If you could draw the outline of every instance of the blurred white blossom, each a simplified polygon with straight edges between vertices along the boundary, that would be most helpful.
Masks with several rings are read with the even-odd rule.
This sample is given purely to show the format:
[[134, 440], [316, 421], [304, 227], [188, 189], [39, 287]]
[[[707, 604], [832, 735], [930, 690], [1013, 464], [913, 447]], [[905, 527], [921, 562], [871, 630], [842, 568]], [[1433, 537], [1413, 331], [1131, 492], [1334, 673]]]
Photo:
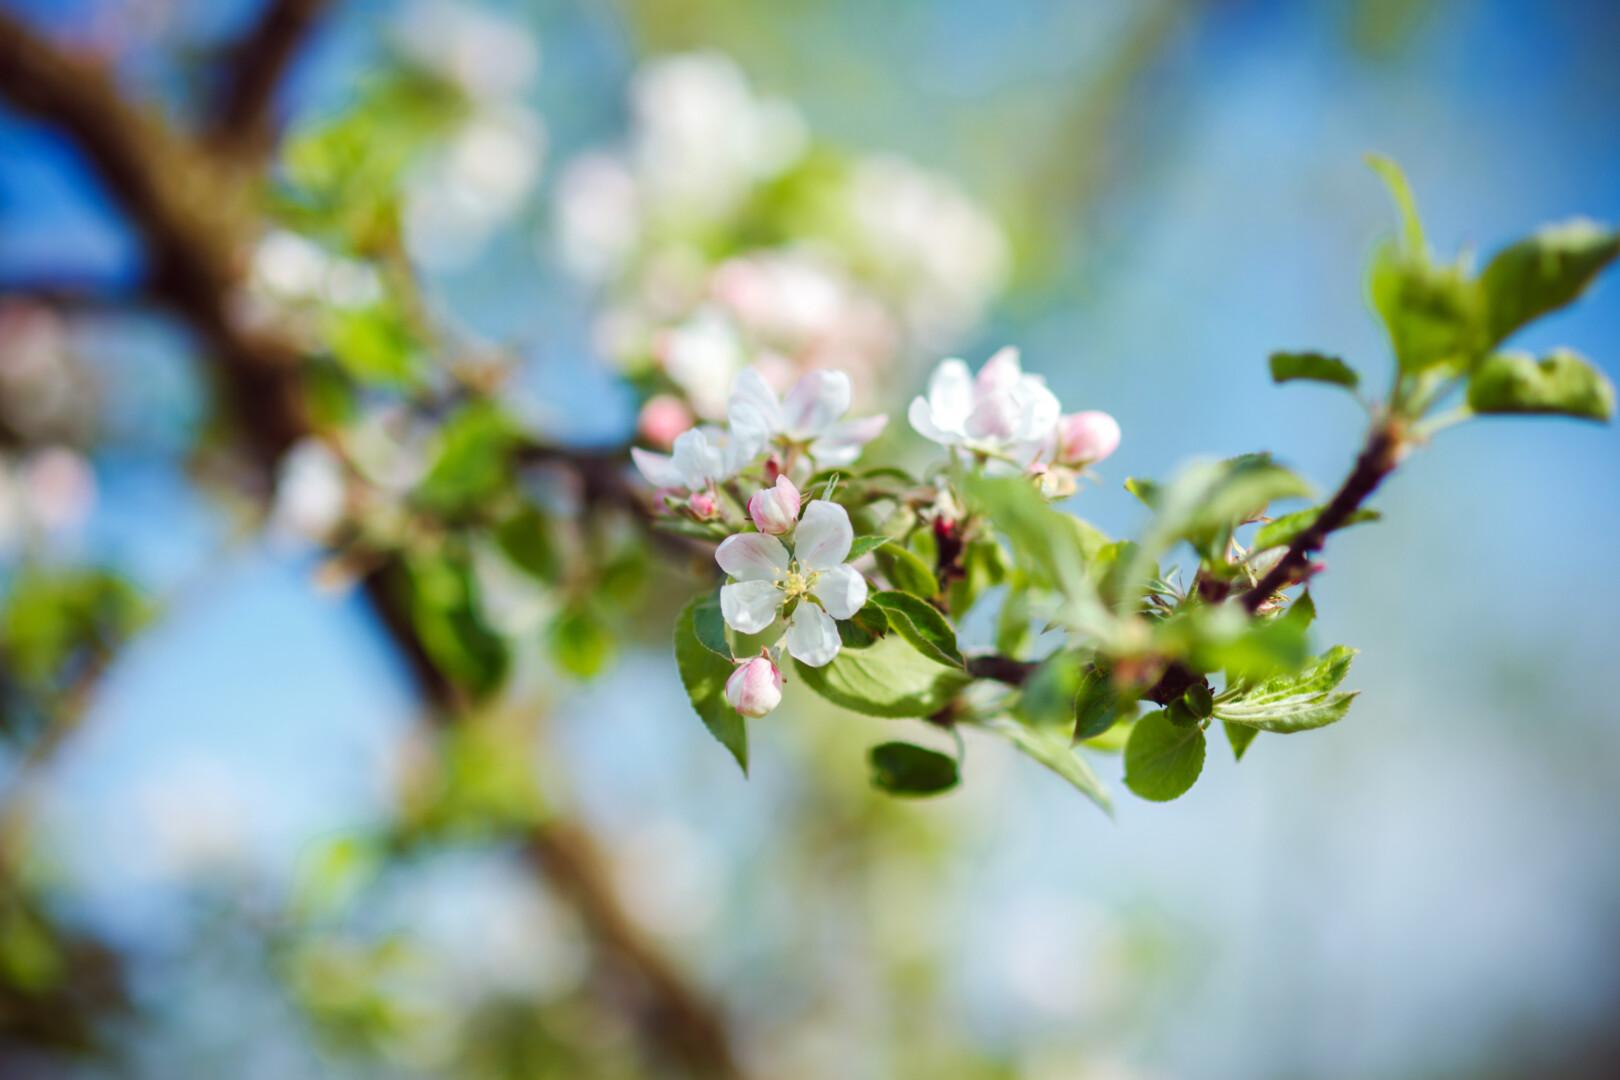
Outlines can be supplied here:
[[396, 26], [396, 40], [403, 53], [412, 61], [446, 79], [475, 101], [498, 101], [520, 94], [531, 86], [540, 66], [540, 48], [532, 30], [478, 5], [454, 0], [416, 0], [406, 6]]

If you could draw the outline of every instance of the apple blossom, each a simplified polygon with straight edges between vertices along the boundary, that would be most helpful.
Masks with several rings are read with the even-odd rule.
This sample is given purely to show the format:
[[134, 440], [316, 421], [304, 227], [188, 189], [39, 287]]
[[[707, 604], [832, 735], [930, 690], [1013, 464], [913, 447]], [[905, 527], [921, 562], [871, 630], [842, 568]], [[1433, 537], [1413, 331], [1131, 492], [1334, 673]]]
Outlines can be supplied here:
[[1105, 459], [1116, 450], [1121, 440], [1121, 430], [1116, 420], [1106, 412], [1089, 410], [1063, 416], [1058, 423], [1055, 440], [1055, 459], [1063, 464], [1074, 465], [1091, 464]]
[[762, 654], [738, 665], [725, 684], [725, 699], [736, 711], [748, 718], [758, 719], [772, 712], [781, 702], [783, 679], [779, 670], [768, 656]]
[[773, 624], [782, 608], [792, 606], [784, 639], [788, 653], [809, 666], [820, 667], [830, 662], [839, 652], [840, 640], [834, 620], [851, 618], [866, 603], [867, 583], [860, 573], [845, 563], [853, 542], [853, 531], [846, 509], [835, 503], [817, 499], [809, 503], [795, 531], [792, 553], [777, 537], [763, 533], [743, 533], [726, 538], [716, 551], [716, 562], [734, 581], [722, 587], [720, 595], [722, 614], [727, 624], [742, 634], [760, 633]]
[[672, 454], [667, 455], [636, 448], [631, 449], [632, 460], [645, 479], [656, 487], [690, 491], [706, 490], [737, 475], [757, 454], [759, 445], [714, 426], [702, 426], [683, 433], [675, 439]]
[[801, 506], [801, 496], [796, 486], [785, 476], [778, 476], [773, 487], [762, 489], [752, 496], [748, 503], [748, 514], [760, 532], [773, 535], [783, 535], [794, 529]]
[[659, 448], [670, 448], [677, 437], [693, 426], [693, 416], [688, 407], [677, 397], [671, 394], [659, 394], [649, 399], [640, 410], [637, 427], [639, 433], [646, 441]]
[[963, 361], [954, 357], [941, 362], [930, 377], [927, 396], [915, 397], [908, 410], [908, 420], [920, 435], [944, 446], [958, 446], [990, 457], [1019, 464], [1031, 463], [1051, 439], [1062, 408], [1041, 377], [1022, 373], [1018, 350], [1008, 346], [995, 353], [974, 378]]
[[735, 378], [727, 411], [732, 430], [762, 444], [777, 439], [807, 446], [810, 456], [821, 466], [840, 467], [853, 463], [865, 445], [881, 433], [889, 419], [882, 414], [853, 420], [842, 419], [850, 406], [852, 391], [849, 375], [836, 370], [813, 370], [802, 375], [784, 399], [780, 400], [758, 371], [746, 367]]
[[712, 520], [720, 515], [720, 507], [717, 499], [710, 491], [700, 491], [693, 494], [687, 503], [689, 509], [700, 520]]

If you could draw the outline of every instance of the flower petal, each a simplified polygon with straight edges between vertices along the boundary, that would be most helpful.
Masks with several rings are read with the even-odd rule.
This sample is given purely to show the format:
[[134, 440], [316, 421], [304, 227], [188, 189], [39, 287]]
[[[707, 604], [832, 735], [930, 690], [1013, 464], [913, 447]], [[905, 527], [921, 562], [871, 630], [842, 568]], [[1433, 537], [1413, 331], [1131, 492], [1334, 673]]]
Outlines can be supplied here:
[[863, 576], [848, 564], [835, 567], [820, 574], [812, 590], [813, 595], [820, 599], [827, 612], [836, 619], [849, 619], [865, 604], [868, 593], [868, 586]]
[[812, 570], [825, 571], [842, 564], [847, 557], [853, 542], [853, 530], [846, 510], [838, 504], [824, 500], [813, 500], [805, 509], [796, 531], [794, 554], [800, 564]]
[[820, 437], [813, 442], [808, 450], [820, 467], [843, 467], [855, 462], [865, 445], [877, 437], [885, 428], [888, 421], [887, 415], [877, 415], [835, 423]]
[[711, 442], [708, 432], [701, 428], [696, 428], [678, 435], [673, 446], [672, 460], [676, 470], [681, 474], [684, 484], [688, 489], [697, 490], [723, 479], [724, 467], [723, 455], [719, 447]]
[[959, 442], [961, 438], [960, 434], [943, 429], [936, 421], [934, 412], [927, 399], [920, 396], [913, 398], [908, 410], [908, 419], [913, 429], [925, 438], [942, 445], [953, 445]]
[[759, 447], [784, 428], [782, 407], [775, 393], [755, 368], [745, 368], [735, 377], [727, 407], [728, 421], [737, 438], [744, 444]]
[[834, 620], [817, 605], [802, 600], [790, 619], [784, 639], [788, 652], [803, 663], [813, 667], [824, 667], [837, 655], [841, 644]]
[[640, 473], [649, 483], [658, 488], [685, 488], [686, 484], [680, 471], [676, 468], [670, 455], [656, 453], [633, 447], [630, 452], [633, 462]]
[[772, 583], [767, 581], [751, 580], [722, 586], [720, 593], [722, 614], [726, 624], [741, 633], [750, 634], [762, 632], [774, 622], [784, 594]]
[[787, 432], [796, 438], [812, 438], [823, 433], [848, 411], [851, 402], [852, 390], [849, 376], [840, 370], [811, 370], [800, 377], [783, 402], [784, 427]]
[[929, 380], [927, 401], [932, 413], [933, 422], [941, 431], [960, 433], [963, 424], [972, 410], [974, 401], [974, 382], [967, 366], [961, 359], [951, 358], [943, 361], [936, 367]]
[[1011, 393], [1023, 379], [1019, 350], [1009, 345], [997, 351], [979, 371], [976, 381], [976, 391], [981, 396], [994, 393]]
[[739, 581], [758, 581], [771, 582], [787, 571], [790, 561], [789, 552], [776, 537], [761, 533], [741, 533], [726, 538], [716, 550], [715, 560], [727, 574]]

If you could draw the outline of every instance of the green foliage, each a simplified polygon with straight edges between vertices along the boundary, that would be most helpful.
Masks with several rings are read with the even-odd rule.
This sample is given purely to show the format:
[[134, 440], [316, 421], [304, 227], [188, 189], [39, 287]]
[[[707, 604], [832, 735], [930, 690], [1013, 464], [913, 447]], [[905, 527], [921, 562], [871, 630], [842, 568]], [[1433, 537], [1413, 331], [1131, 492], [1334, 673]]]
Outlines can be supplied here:
[[508, 669], [509, 657], [503, 640], [484, 623], [478, 607], [470, 564], [456, 553], [447, 551], [436, 554], [418, 554], [407, 557], [405, 586], [415, 634], [437, 670], [475, 699], [487, 697], [501, 685]]
[[406, 387], [419, 377], [419, 346], [406, 319], [394, 304], [380, 303], [363, 309], [334, 311], [330, 315], [329, 340], [333, 355], [345, 371], [359, 383], [393, 387]]
[[931, 796], [948, 790], [958, 783], [958, 766], [955, 759], [943, 753], [903, 742], [888, 742], [872, 748], [869, 754], [872, 785], [882, 790], [898, 796]]
[[1558, 349], [1539, 361], [1523, 353], [1503, 353], [1494, 355], [1484, 362], [1469, 380], [1467, 401], [1470, 408], [1479, 414], [1553, 414], [1606, 422], [1612, 418], [1615, 405], [1615, 389], [1605, 375], [1572, 350]]
[[1356, 693], [1335, 690], [1347, 674], [1356, 650], [1342, 646], [1335, 646], [1296, 673], [1280, 675], [1256, 682], [1239, 682], [1216, 699], [1214, 715], [1225, 722], [1278, 733], [1290, 733], [1322, 727], [1340, 720], [1345, 716]]
[[795, 661], [795, 667], [803, 683], [834, 704], [867, 715], [893, 718], [928, 717], [946, 708], [970, 680], [959, 667], [943, 664], [920, 652], [902, 634], [896, 633], [880, 638], [866, 648], [844, 648], [830, 664], [816, 669]]
[[1277, 352], [1272, 354], [1269, 360], [1271, 376], [1275, 384], [1296, 380], [1305, 380], [1333, 384], [1354, 390], [1359, 386], [1359, 374], [1340, 358], [1317, 352]]
[[459, 409], [440, 429], [428, 472], [414, 496], [423, 507], [447, 516], [474, 515], [484, 510], [513, 484], [511, 454], [518, 441], [518, 432], [510, 418], [492, 402], [478, 401]]
[[[1261, 526], [1254, 534], [1251, 545], [1252, 550], [1258, 552], [1287, 546], [1317, 522], [1324, 507], [1317, 506], [1280, 516]], [[1381, 515], [1378, 511], [1367, 509], [1360, 509], [1351, 513], [1340, 528], [1381, 520]]]
[[748, 743], [744, 719], [725, 699], [725, 683], [735, 669], [728, 651], [722, 652], [715, 645], [724, 645], [724, 630], [717, 594], [705, 594], [694, 599], [685, 606], [677, 620], [675, 632], [675, 654], [681, 680], [695, 711], [713, 736], [729, 751], [746, 774], [748, 766]]
[[31, 695], [52, 695], [62, 692], [90, 661], [108, 655], [144, 622], [149, 612], [133, 586], [114, 573], [97, 569], [24, 569], [14, 575], [0, 615], [0, 657], [3, 661], [4, 681]]
[[994, 718], [981, 725], [987, 730], [1004, 737], [1022, 752], [1058, 775], [1107, 813], [1112, 813], [1112, 803], [1106, 790], [1089, 765], [1072, 746], [1068, 733], [1045, 727], [1036, 727], [1008, 719]]
[[852, 544], [847, 560], [851, 562], [860, 557], [877, 549], [890, 542], [892, 538], [885, 535], [864, 535], [856, 537]]
[[1134, 726], [1125, 750], [1125, 784], [1134, 794], [1152, 801], [1171, 801], [1183, 794], [1195, 783], [1202, 770], [1205, 757], [1205, 733], [1199, 725], [1174, 722], [1168, 710], [1159, 710], [1139, 719]]
[[909, 549], [893, 542], [872, 548], [874, 555], [880, 569], [896, 589], [927, 600], [935, 597], [940, 593], [938, 581], [934, 573], [920, 557]]
[[1620, 234], [1583, 219], [1548, 227], [1496, 254], [1485, 267], [1480, 279], [1488, 309], [1488, 343], [1494, 346], [1531, 321], [1566, 306], [1579, 297], [1602, 270], [1620, 254]]
[[921, 654], [937, 662], [964, 669], [965, 663], [957, 644], [956, 632], [938, 609], [910, 594], [896, 591], [884, 591], [873, 594], [870, 602], [882, 609], [887, 617], [888, 625], [902, 636]]
[[573, 603], [558, 614], [549, 627], [548, 642], [552, 657], [563, 670], [580, 679], [590, 679], [601, 673], [609, 663], [615, 650], [613, 632], [590, 601], [581, 600]]

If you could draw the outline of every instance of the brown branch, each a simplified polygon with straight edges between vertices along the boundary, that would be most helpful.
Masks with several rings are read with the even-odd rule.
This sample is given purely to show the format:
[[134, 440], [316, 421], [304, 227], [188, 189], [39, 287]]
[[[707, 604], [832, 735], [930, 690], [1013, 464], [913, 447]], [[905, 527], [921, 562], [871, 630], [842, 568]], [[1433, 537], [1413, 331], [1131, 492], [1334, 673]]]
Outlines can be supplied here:
[[257, 159], [269, 148], [273, 135], [275, 94], [292, 62], [312, 32], [330, 0], [267, 0], [256, 24], [227, 52], [225, 77], [205, 136], [217, 150]]
[[[72, 138], [145, 241], [152, 293], [190, 325], [212, 349], [222, 390], [247, 434], [249, 455], [266, 490], [284, 449], [315, 430], [303, 404], [298, 376], [301, 351], [291, 340], [245, 329], [233, 317], [240, 281], [238, 253], [258, 221], [248, 180], [151, 114], [128, 104], [105, 66], [67, 53], [0, 9], [0, 96]], [[622, 967], [645, 1000], [649, 1039], [702, 1074], [723, 1079], [742, 1075], [730, 1052], [723, 1013], [634, 924], [607, 883], [595, 841], [579, 826], [555, 820], [533, 829], [525, 840], [537, 864], [550, 871], [557, 892], [575, 907], [613, 961]], [[409, 662], [425, 698], [439, 710], [456, 706], [452, 682], [438, 669], [418, 639], [397, 585], [398, 567], [390, 563], [367, 580], [367, 591], [389, 636]]]

